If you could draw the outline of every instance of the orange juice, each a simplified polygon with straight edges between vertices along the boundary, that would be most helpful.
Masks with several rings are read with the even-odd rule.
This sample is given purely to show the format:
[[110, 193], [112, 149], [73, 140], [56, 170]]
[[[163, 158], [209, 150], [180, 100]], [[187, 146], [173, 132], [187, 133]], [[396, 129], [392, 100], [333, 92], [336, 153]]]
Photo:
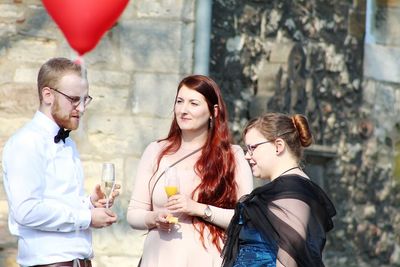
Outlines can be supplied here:
[[165, 186], [165, 190], [168, 197], [170, 197], [178, 193], [178, 187], [176, 186]]

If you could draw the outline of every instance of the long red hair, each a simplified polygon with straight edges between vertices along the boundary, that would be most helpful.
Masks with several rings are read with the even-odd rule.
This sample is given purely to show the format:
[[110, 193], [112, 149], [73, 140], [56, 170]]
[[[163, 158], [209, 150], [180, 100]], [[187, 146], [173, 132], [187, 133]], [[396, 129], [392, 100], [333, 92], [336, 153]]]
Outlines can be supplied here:
[[[226, 106], [222, 98], [220, 89], [216, 83], [208, 77], [201, 75], [192, 75], [185, 78], [179, 83], [175, 100], [176, 100], [179, 90], [184, 86], [200, 93], [205, 97], [212, 118], [209, 127], [207, 140], [202, 150], [201, 155], [194, 167], [195, 172], [201, 178], [201, 182], [192, 193], [192, 197], [197, 194], [198, 196], [198, 202], [224, 208], [234, 208], [237, 200], [237, 186], [234, 178], [236, 166], [234, 155], [231, 149], [231, 140], [228, 127]], [[182, 133], [174, 116], [168, 136], [160, 141], [167, 141], [167, 145], [161, 152], [158, 158], [157, 165], [157, 170], [161, 160], [164, 155], [172, 154], [178, 150], [181, 145], [181, 141]], [[204, 247], [204, 231], [207, 226], [212, 236], [212, 241], [219, 251], [221, 251], [220, 241], [223, 240], [224, 229], [200, 219], [194, 217], [192, 220], [193, 225], [199, 232], [201, 237], [201, 241]], [[218, 115], [214, 116], [214, 105], [218, 105]]]

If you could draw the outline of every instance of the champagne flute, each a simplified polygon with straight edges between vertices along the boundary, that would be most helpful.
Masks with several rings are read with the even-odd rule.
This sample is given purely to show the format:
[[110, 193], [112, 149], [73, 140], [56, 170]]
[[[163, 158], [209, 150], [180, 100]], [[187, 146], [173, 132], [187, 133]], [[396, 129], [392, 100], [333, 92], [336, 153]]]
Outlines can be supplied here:
[[114, 189], [115, 183], [115, 167], [113, 163], [103, 163], [102, 170], [102, 189], [105, 195], [106, 201], [106, 208], [109, 208], [109, 200], [112, 193]]
[[[168, 167], [165, 171], [165, 183], [164, 188], [168, 198], [174, 195], [179, 193], [179, 178], [177, 174], [177, 171], [175, 167]], [[173, 216], [170, 216], [166, 219], [171, 223], [178, 223], [178, 218]]]
[[165, 184], [164, 188], [168, 198], [174, 195], [179, 193], [179, 179], [177, 175], [177, 171], [175, 167], [168, 167], [165, 171]]

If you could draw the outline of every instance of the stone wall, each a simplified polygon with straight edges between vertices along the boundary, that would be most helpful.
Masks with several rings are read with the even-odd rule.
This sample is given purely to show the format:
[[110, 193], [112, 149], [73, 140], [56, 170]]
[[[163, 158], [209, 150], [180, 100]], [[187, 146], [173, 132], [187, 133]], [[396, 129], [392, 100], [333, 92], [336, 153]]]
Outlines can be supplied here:
[[[400, 201], [399, 178], [400, 84], [385, 79], [384, 75], [363, 77], [364, 42], [366, 1], [346, 1], [342, 0], [322, 1], [281, 0], [277, 1], [257, 0], [250, 1], [230, 0], [215, 0], [213, 8], [213, 14], [211, 74], [222, 87], [229, 102], [230, 113], [236, 138], [240, 138], [240, 130], [248, 119], [267, 111], [275, 111], [306, 114], [309, 118], [317, 145], [308, 150], [319, 167], [321, 177], [311, 176], [322, 185], [334, 202], [338, 213], [334, 220], [335, 228], [329, 235], [324, 257], [327, 267], [400, 266], [400, 217], [399, 213]], [[385, 66], [396, 66], [390, 72], [394, 74], [400, 69], [398, 55], [391, 53], [392, 59], [375, 57], [374, 65], [369, 65], [369, 69], [380, 68], [379, 72], [386, 73]], [[398, 22], [390, 26], [398, 32]], [[392, 4], [400, 1], [378, 1]], [[397, 166], [392, 160], [397, 154]], [[390, 46], [397, 38], [390, 38]], [[397, 175], [392, 174], [397, 167]], [[397, 13], [393, 11], [386, 14]]]
[[[95, 267], [114, 266], [135, 267], [142, 250], [143, 232], [131, 230], [125, 220], [127, 205], [133, 185], [137, 164], [143, 150], [148, 143], [166, 135], [172, 114], [173, 97], [178, 83], [183, 76], [191, 72], [193, 63], [194, 21], [194, 0], [135, 0], [130, 2], [118, 22], [101, 40], [95, 49], [84, 56], [90, 84], [90, 94], [94, 99], [86, 112], [80, 129], [72, 135], [77, 142], [83, 162], [86, 179], [86, 189], [89, 194], [95, 183], [100, 182], [101, 164], [106, 161], [115, 162], [118, 182], [122, 184], [122, 193], [113, 209], [119, 214], [119, 222], [109, 228], [94, 231]], [[31, 118], [38, 106], [38, 99], [35, 84], [37, 72], [41, 64], [51, 57], [62, 56], [74, 59], [78, 56], [69, 46], [61, 32], [48, 15], [39, 0], [0, 0], [0, 145], [1, 149], [9, 136]], [[1, 178], [0, 183], [0, 267], [15, 267], [15, 239], [9, 235], [7, 225], [7, 205]]]
[[[240, 131], [249, 118], [268, 110], [305, 113], [309, 118], [315, 135], [316, 145], [308, 151], [308, 162], [315, 164], [321, 176], [315, 177], [333, 199], [338, 211], [335, 221], [335, 229], [329, 234], [325, 255], [326, 267], [400, 266], [400, 152], [400, 85], [394, 80], [388, 81], [379, 76], [370, 63], [363, 67], [364, 57], [381, 64], [375, 66], [387, 66], [387, 61], [363, 49], [365, 1], [320, 1], [214, 0], [213, 7], [211, 74], [221, 86], [229, 108], [231, 125], [238, 142], [240, 138]], [[111, 228], [94, 231], [95, 266], [135, 266], [141, 252], [143, 232], [130, 230], [125, 221], [125, 212], [134, 180], [137, 163], [144, 148], [149, 142], [166, 134], [172, 113], [172, 99], [178, 82], [182, 76], [193, 71], [194, 0], [135, 0], [130, 2], [119, 22], [102, 39], [96, 48], [84, 57], [89, 76], [90, 92], [94, 99], [84, 117], [82, 127], [73, 134], [80, 150], [87, 179], [86, 188], [88, 192], [99, 181], [102, 161], [113, 161], [117, 167], [117, 176], [122, 186], [122, 194], [114, 208], [121, 220]], [[0, 151], [9, 136], [31, 118], [38, 105], [35, 82], [38, 69], [43, 62], [54, 56], [76, 57], [58, 28], [51, 20], [38, 0], [0, 0]], [[15, 239], [9, 235], [7, 227], [7, 204], [0, 179], [0, 267], [15, 267]], [[390, 38], [390, 45], [400, 51], [396, 38]], [[379, 1], [397, 7], [399, 1]], [[396, 27], [384, 27], [389, 32], [398, 32]], [[369, 71], [370, 76], [364, 77], [365, 70]], [[395, 68], [389, 77], [395, 77]], [[398, 66], [394, 60], [390, 66]], [[393, 10], [387, 14], [398, 14]]]

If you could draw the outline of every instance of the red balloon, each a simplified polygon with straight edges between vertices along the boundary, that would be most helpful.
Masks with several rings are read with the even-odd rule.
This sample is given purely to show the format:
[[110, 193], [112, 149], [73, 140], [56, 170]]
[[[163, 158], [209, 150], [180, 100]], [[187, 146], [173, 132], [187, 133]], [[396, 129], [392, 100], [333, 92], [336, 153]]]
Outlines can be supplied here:
[[71, 47], [81, 55], [82, 55], [93, 49], [97, 44], [105, 32], [112, 27], [127, 5], [129, 0], [41, 0], [50, 15], [62, 31], [63, 32]]

